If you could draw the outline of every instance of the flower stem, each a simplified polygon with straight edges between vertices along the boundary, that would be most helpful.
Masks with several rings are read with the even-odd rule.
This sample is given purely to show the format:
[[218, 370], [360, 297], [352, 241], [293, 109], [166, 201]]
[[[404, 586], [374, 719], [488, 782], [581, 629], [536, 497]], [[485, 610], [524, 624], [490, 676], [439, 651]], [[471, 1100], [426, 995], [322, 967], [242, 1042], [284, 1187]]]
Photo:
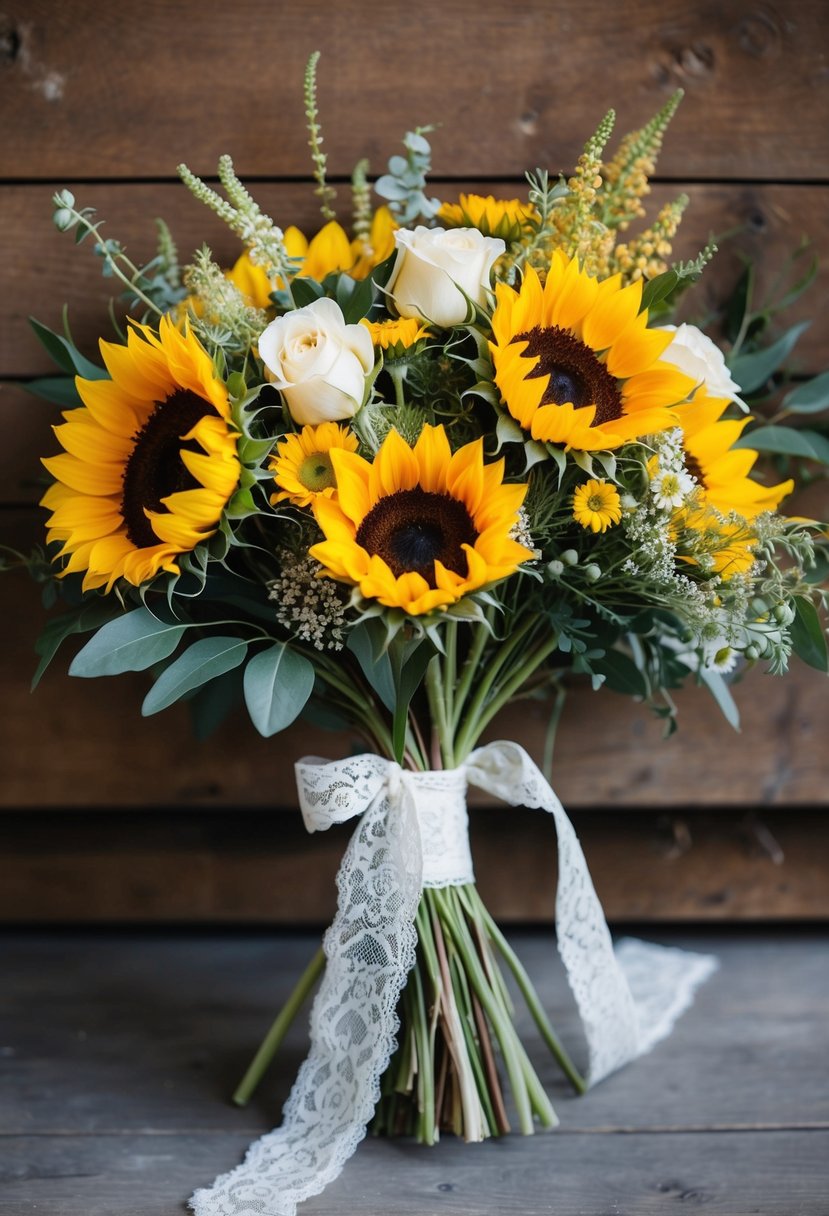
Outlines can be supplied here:
[[326, 958], [321, 946], [311, 960], [272, 1025], [233, 1096], [234, 1103], [240, 1106], [246, 1105], [272, 1061], [286, 1033], [307, 997], [325, 968]]
[[583, 1095], [587, 1089], [587, 1083], [576, 1068], [552, 1027], [543, 1008], [533, 985], [522, 964], [477, 894], [475, 887], [468, 887], [464, 889], [470, 898], [475, 898], [488, 931], [502, 956], [511, 970], [529, 1010], [545, 1042], [562, 1070], [578, 1094]]
[[455, 946], [462, 959], [467, 975], [495, 1031], [504, 1059], [518, 1115], [520, 1128], [523, 1134], [533, 1134], [532, 1106], [525, 1077], [524, 1063], [515, 1031], [511, 1023], [487, 982], [473, 943], [460, 918], [453, 917], [448, 902], [452, 888], [436, 889], [432, 893], [437, 907], [440, 911], [443, 924], [449, 931]]
[[435, 655], [430, 661], [426, 673], [426, 688], [430, 713], [439, 742], [443, 768], [454, 768], [454, 754], [451, 728], [447, 716], [442, 683], [442, 669], [439, 656]]

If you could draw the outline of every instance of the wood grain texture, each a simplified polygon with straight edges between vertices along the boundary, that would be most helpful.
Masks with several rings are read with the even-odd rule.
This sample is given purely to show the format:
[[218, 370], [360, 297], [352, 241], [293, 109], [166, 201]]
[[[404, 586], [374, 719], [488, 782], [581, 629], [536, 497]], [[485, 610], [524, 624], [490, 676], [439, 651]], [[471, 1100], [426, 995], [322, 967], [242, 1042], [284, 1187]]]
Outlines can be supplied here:
[[[299, 815], [283, 805], [272, 812], [155, 810], [75, 813], [27, 811], [0, 815], [0, 922], [11, 924], [175, 923], [180, 924], [326, 924], [335, 911], [335, 878], [352, 826], [308, 837]], [[612, 921], [829, 920], [829, 824], [825, 811], [718, 809], [710, 813], [678, 808], [636, 813], [573, 811], [572, 817], [605, 912]], [[553, 923], [556, 886], [556, 849], [553, 825], [545, 814], [504, 807], [472, 809], [472, 847], [478, 885], [498, 923]]]
[[0, 85], [6, 151], [2, 175], [21, 178], [170, 176], [177, 161], [186, 160], [198, 173], [213, 172], [219, 155], [230, 151], [244, 174], [279, 176], [307, 173], [301, 74], [310, 51], [321, 50], [320, 107], [332, 174], [349, 174], [357, 158], [368, 155], [379, 172], [404, 132], [419, 123], [442, 123], [434, 138], [436, 172], [446, 175], [521, 175], [528, 166], [545, 165], [554, 171], [571, 167], [587, 137], [608, 107], [616, 107], [623, 132], [648, 120], [678, 85], [688, 94], [661, 162], [661, 173], [677, 178], [826, 179], [829, 117], [825, 11], [823, 1], [747, 0], [638, 0], [634, 10], [602, 0], [529, 0], [513, 10], [494, 0], [422, 0], [414, 21], [410, 5], [389, 0], [381, 16], [361, 0], [309, 4], [288, 0], [271, 10], [248, 0], [229, 5], [201, 0], [131, 0], [93, 10], [76, 0], [56, 6], [48, 0], [6, 0], [2, 22], [3, 70]]
[[[824, 1216], [828, 1180], [829, 1120], [824, 1083], [829, 944], [824, 933], [680, 934], [662, 931], [664, 943], [717, 953], [721, 965], [665, 1043], [579, 1100], [566, 1092], [522, 1010], [518, 1027], [560, 1114], [561, 1128], [553, 1134], [466, 1146], [449, 1137], [429, 1151], [405, 1141], [366, 1141], [335, 1183], [302, 1209], [311, 1216], [360, 1211], [365, 1216], [611, 1216], [662, 1216], [681, 1204], [726, 1216]], [[306, 1049], [304, 1024], [293, 1027], [272, 1073], [244, 1112], [228, 1105], [227, 1095], [315, 944], [312, 936], [32, 934], [6, 937], [1, 946], [7, 995], [0, 1097], [0, 1214], [15, 1216], [173, 1216], [193, 1190], [239, 1161], [250, 1140], [272, 1126]], [[513, 934], [513, 939], [564, 1042], [575, 1042], [576, 1027], [567, 986], [548, 935]]]
[[[748, 184], [690, 185], [679, 183], [655, 186], [648, 202], [648, 215], [686, 189], [691, 199], [674, 245], [677, 259], [693, 258], [713, 234], [720, 238], [721, 251], [697, 287], [686, 298], [684, 309], [702, 319], [725, 300], [737, 281], [745, 255], [758, 267], [758, 302], [765, 294], [804, 235], [824, 259], [817, 284], [785, 316], [785, 325], [808, 316], [813, 323], [797, 347], [795, 367], [805, 372], [824, 369], [829, 348], [829, 319], [818, 304], [829, 292], [829, 222], [823, 188], [811, 186]], [[27, 319], [32, 315], [51, 328], [60, 330], [62, 303], [67, 302], [73, 336], [79, 347], [96, 360], [98, 337], [113, 338], [107, 310], [117, 285], [101, 276], [101, 264], [88, 244], [76, 247], [71, 237], [57, 232], [51, 222], [51, 186], [28, 185], [0, 188], [0, 261], [7, 286], [0, 308], [0, 379], [55, 374], [55, 367], [33, 334]], [[117, 184], [88, 186], [73, 184], [79, 205], [93, 205], [107, 221], [106, 233], [121, 240], [136, 263], [147, 261], [155, 254], [154, 216], [163, 216], [170, 225], [184, 261], [205, 241], [224, 265], [231, 265], [240, 252], [239, 242], [211, 212], [194, 200], [180, 184]], [[262, 206], [284, 225], [294, 223], [312, 233], [321, 223], [310, 184], [261, 184], [251, 187]], [[523, 192], [519, 182], [496, 187], [457, 181], [440, 184], [440, 196], [451, 200], [470, 184], [506, 197]], [[14, 409], [14, 418], [43, 416], [46, 407], [9, 402], [9, 388], [4, 386], [3, 411]], [[49, 272], [32, 271], [33, 250]]]

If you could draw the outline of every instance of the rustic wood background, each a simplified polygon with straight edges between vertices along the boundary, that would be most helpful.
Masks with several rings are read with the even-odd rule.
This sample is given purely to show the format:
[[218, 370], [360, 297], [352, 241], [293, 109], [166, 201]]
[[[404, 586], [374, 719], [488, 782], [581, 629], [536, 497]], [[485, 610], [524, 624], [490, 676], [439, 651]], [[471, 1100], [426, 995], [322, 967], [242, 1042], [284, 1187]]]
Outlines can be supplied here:
[[[321, 49], [319, 102], [331, 178], [343, 180], [365, 154], [378, 174], [406, 130], [419, 123], [440, 122], [433, 138], [436, 190], [447, 199], [469, 185], [511, 195], [529, 166], [569, 172], [584, 140], [609, 106], [617, 108], [619, 134], [649, 119], [678, 85], [687, 91], [660, 160], [652, 207], [686, 189], [692, 200], [674, 252], [691, 257], [711, 234], [730, 234], [693, 303], [702, 315], [729, 291], [747, 254], [767, 286], [804, 234], [824, 257], [819, 281], [793, 315], [814, 318], [798, 354], [801, 372], [823, 369], [829, 352], [829, 77], [826, 0], [636, 0], [528, 0], [513, 9], [491, 0], [372, 5], [363, 0], [317, 3], [129, 0], [116, 6], [7, 0], [0, 15], [0, 266], [0, 392], [4, 441], [0, 448], [0, 540], [25, 548], [41, 534], [39, 457], [52, 451], [57, 410], [25, 393], [22, 382], [53, 370], [26, 322], [30, 314], [57, 329], [64, 300], [78, 345], [93, 356], [112, 291], [91, 251], [52, 229], [50, 196], [68, 185], [82, 205], [94, 205], [137, 262], [154, 252], [153, 216], [165, 216], [184, 255], [204, 240], [229, 264], [238, 252], [232, 236], [177, 183], [174, 166], [184, 159], [198, 174], [210, 176], [224, 151], [276, 219], [312, 230], [319, 223], [309, 183], [301, 98], [303, 66], [312, 49]], [[352, 741], [298, 727], [271, 741], [260, 740], [240, 717], [207, 743], [195, 743], [181, 707], [146, 722], [138, 717], [143, 677], [88, 683], [69, 680], [60, 660], [35, 695], [28, 693], [33, 643], [42, 621], [35, 590], [23, 576], [2, 578], [2, 862], [0, 916], [13, 920], [319, 920], [330, 910], [331, 878], [343, 840], [305, 842], [296, 815], [271, 816], [272, 808], [293, 808], [291, 763], [305, 751], [342, 755]], [[829, 826], [825, 753], [826, 682], [801, 666], [779, 682], [754, 671], [737, 691], [745, 718], [741, 736], [731, 733], [708, 696], [692, 688], [680, 697], [681, 733], [666, 743], [647, 712], [610, 694], [576, 690], [559, 734], [555, 786], [574, 811], [611, 918], [829, 916]], [[486, 810], [476, 818], [481, 874], [497, 911], [515, 920], [550, 913], [552, 840], [532, 816]], [[543, 706], [498, 723], [497, 735], [519, 737], [538, 756], [543, 735]]]

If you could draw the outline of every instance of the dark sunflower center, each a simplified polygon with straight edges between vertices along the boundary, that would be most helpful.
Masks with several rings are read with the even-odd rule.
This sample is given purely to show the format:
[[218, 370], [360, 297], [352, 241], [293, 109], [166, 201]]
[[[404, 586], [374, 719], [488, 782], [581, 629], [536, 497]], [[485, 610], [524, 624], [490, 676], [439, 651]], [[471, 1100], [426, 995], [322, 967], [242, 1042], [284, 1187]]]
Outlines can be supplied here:
[[696, 458], [686, 450], [683, 455], [683, 458], [686, 470], [696, 481], [700, 487], [705, 487], [705, 478], [702, 468]]
[[468, 574], [468, 562], [462, 544], [474, 545], [477, 535], [471, 518], [464, 504], [448, 495], [429, 492], [417, 487], [410, 490], [398, 491], [380, 499], [365, 517], [356, 534], [356, 542], [370, 554], [380, 556], [387, 564], [396, 578], [409, 571], [419, 573], [433, 589], [436, 585], [434, 563], [439, 560], [445, 567], [462, 576]]
[[182, 450], [197, 452], [202, 450], [195, 441], [182, 441], [181, 437], [189, 432], [213, 408], [205, 400], [188, 390], [178, 390], [162, 402], [156, 403], [153, 412], [134, 438], [134, 447], [124, 469], [121, 509], [128, 538], [137, 548], [150, 547], [159, 541], [144, 513], [145, 508], [154, 511], [163, 510], [161, 500], [171, 494], [196, 488], [199, 484], [179, 457]]
[[541, 401], [540, 405], [572, 403], [576, 408], [596, 406], [593, 427], [617, 419], [622, 415], [622, 401], [617, 382], [591, 348], [568, 331], [555, 326], [547, 327], [538, 326], [516, 336], [514, 341], [527, 341], [524, 357], [537, 359], [535, 367], [525, 375], [527, 379], [549, 376], [549, 382]]

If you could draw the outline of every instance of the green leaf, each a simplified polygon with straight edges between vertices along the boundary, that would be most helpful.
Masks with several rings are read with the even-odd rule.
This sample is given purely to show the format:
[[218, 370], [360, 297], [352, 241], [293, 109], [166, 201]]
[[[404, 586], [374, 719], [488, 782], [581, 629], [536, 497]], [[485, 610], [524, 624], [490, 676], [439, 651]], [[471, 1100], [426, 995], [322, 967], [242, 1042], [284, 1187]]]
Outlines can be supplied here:
[[640, 312], [652, 309], [657, 304], [668, 298], [676, 288], [680, 280], [676, 270], [670, 269], [669, 270], [649, 280], [643, 289], [640, 307]]
[[805, 429], [783, 426], [770, 425], [752, 430], [740, 437], [733, 446], [737, 448], [747, 448], [768, 452], [801, 457], [814, 460], [824, 464], [829, 464], [829, 440], [817, 432]]
[[196, 738], [200, 740], [206, 739], [213, 734], [230, 713], [243, 702], [241, 671], [236, 667], [211, 681], [196, 691], [188, 703]]
[[294, 302], [294, 307], [299, 308], [304, 307], [321, 298], [324, 294], [322, 286], [314, 280], [306, 277], [296, 277], [291, 284], [291, 291]]
[[55, 362], [69, 375], [79, 375], [87, 379], [108, 379], [108, 373], [84, 357], [67, 338], [55, 333], [30, 316], [30, 322], [37, 337]]
[[618, 650], [608, 650], [602, 657], [592, 661], [592, 669], [605, 677], [607, 687], [618, 693], [643, 698], [647, 696], [647, 684], [642, 673], [630, 657]]
[[792, 642], [795, 652], [802, 661], [823, 672], [827, 672], [829, 665], [826, 640], [816, 608], [810, 600], [798, 595], [794, 600], [796, 615], [790, 627]]
[[402, 764], [405, 747], [405, 740], [409, 706], [414, 695], [422, 683], [427, 667], [434, 654], [433, 646], [424, 641], [419, 644], [403, 665], [397, 684], [398, 690], [396, 702], [392, 707], [393, 711], [393, 728], [392, 732], [393, 748], [397, 762]]
[[753, 263], [749, 262], [746, 266], [727, 304], [725, 320], [725, 335], [730, 344], [735, 342], [743, 326], [744, 320], [751, 306], [753, 292], [755, 271]]
[[26, 391], [37, 397], [66, 408], [82, 407], [83, 403], [77, 391], [73, 377], [45, 377], [31, 381], [24, 385]]
[[309, 660], [285, 643], [278, 643], [253, 657], [247, 664], [244, 674], [244, 695], [249, 714], [254, 725], [261, 735], [269, 737], [291, 724], [303, 710], [311, 695], [315, 680], [314, 668]]
[[104, 625], [76, 656], [69, 669], [69, 674], [86, 678], [145, 670], [166, 658], [174, 651], [187, 626], [179, 623], [172, 624], [155, 616], [145, 607], [140, 607]]
[[375, 298], [376, 288], [373, 280], [370, 276], [362, 280], [358, 281], [350, 293], [347, 301], [341, 303], [344, 318], [347, 324], [357, 324], [363, 318], [369, 315]]
[[818, 413], [829, 405], [829, 372], [825, 372], [799, 385], [786, 394], [782, 402], [782, 407], [790, 412], [806, 414], [811, 413]]
[[356, 657], [363, 673], [371, 687], [377, 694], [387, 709], [394, 711], [396, 698], [394, 680], [390, 656], [384, 645], [386, 634], [381, 622], [373, 620], [360, 621], [351, 631], [346, 646]]
[[94, 600], [73, 611], [49, 620], [42, 631], [35, 645], [35, 651], [41, 658], [32, 680], [31, 689], [34, 690], [63, 642], [69, 636], [97, 629], [112, 617], [114, 609], [112, 603], [101, 600]]
[[245, 658], [248, 642], [234, 637], [221, 636], [200, 639], [194, 643], [163, 671], [143, 702], [141, 715], [149, 716], [171, 705], [193, 690], [237, 667]]
[[740, 717], [738, 708], [723, 677], [718, 672], [701, 668], [699, 672], [700, 677], [714, 697], [725, 718], [735, 730], [740, 730]]
[[730, 365], [731, 375], [740, 387], [743, 394], [749, 394], [763, 387], [773, 373], [780, 367], [791, 352], [801, 335], [810, 325], [811, 321], [803, 321], [793, 326], [775, 342], [765, 349], [748, 354], [737, 356]]

